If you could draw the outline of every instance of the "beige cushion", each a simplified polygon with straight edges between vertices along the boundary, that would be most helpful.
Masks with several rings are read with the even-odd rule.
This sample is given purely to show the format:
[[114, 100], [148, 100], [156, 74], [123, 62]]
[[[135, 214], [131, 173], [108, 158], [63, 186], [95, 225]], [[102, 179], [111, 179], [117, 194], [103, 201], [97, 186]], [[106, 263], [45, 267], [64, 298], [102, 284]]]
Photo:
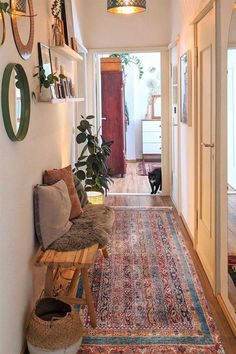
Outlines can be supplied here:
[[68, 191], [66, 184], [62, 179], [60, 181], [50, 186], [42, 185], [37, 185], [34, 189], [34, 208], [35, 226], [36, 234], [41, 245], [45, 249], [53, 242], [68, 232], [72, 225], [72, 224], [69, 220], [71, 209], [71, 203]]
[[43, 175], [43, 183], [46, 184], [51, 184], [55, 183], [60, 180], [64, 180], [67, 186], [71, 202], [71, 208], [70, 219], [76, 218], [77, 217], [81, 215], [83, 211], [81, 207], [80, 201], [76, 191], [71, 167], [70, 165], [64, 168], [49, 170], [45, 171]]

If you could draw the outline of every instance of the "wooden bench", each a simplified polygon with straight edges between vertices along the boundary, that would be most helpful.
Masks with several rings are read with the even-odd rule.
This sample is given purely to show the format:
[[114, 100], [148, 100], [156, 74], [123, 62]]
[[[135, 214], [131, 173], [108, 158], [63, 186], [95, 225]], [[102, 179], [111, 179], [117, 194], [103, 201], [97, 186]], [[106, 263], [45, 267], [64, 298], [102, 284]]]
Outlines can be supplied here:
[[[96, 328], [96, 316], [88, 276], [88, 271], [92, 264], [99, 249], [99, 244], [98, 243], [87, 248], [76, 251], [64, 252], [60, 252], [51, 250], [42, 251], [41, 249], [36, 257], [35, 266], [46, 266], [47, 268], [45, 280], [45, 296], [54, 296], [71, 304], [86, 304], [88, 307], [88, 311], [90, 318], [91, 325]], [[56, 290], [56, 283], [59, 273], [66, 270], [69, 275], [69, 285], [64, 289], [62, 287]], [[77, 298], [76, 295], [79, 282], [81, 276], [82, 279], [85, 298]], [[101, 251], [106, 259], [108, 256], [106, 248], [101, 249]]]

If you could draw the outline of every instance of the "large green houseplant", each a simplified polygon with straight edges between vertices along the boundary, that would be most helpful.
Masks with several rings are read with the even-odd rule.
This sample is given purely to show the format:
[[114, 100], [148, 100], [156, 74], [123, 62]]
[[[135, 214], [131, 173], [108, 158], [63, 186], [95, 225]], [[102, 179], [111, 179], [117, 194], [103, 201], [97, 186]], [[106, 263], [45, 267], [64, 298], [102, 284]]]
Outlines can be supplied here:
[[74, 172], [78, 178], [85, 182], [85, 191], [96, 191], [106, 195], [109, 189], [109, 185], [112, 181], [111, 176], [110, 178], [107, 163], [107, 159], [111, 153], [111, 146], [113, 143], [113, 141], [105, 141], [103, 137], [99, 135], [99, 131], [94, 135], [92, 131], [93, 125], [89, 122], [96, 117], [92, 115], [86, 116], [88, 117], [81, 116], [82, 118], [78, 127], [79, 132], [76, 138], [77, 143], [84, 145], [78, 160], [75, 164]]

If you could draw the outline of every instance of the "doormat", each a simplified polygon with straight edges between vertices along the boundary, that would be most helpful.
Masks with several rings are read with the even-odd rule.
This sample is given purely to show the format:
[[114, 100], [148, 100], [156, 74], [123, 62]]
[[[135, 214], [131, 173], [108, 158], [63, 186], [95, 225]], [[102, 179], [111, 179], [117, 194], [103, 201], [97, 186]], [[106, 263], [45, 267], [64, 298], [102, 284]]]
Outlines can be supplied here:
[[156, 168], [161, 167], [161, 162], [139, 162], [137, 166], [137, 174], [141, 176], [148, 176], [148, 173], [153, 171]]
[[84, 338], [80, 353], [90, 354], [95, 353], [160, 354], [185, 353], [201, 354], [224, 353], [219, 335], [190, 255], [171, 208], [157, 208], [115, 207], [116, 219], [111, 237], [108, 246], [109, 258], [105, 259], [99, 255], [96, 260], [91, 275], [92, 292], [96, 310], [97, 322], [97, 328], [93, 329], [90, 324], [86, 306], [81, 310], [81, 317], [88, 331]]
[[228, 272], [230, 276], [233, 281], [233, 282], [236, 287], [236, 256], [228, 256]]

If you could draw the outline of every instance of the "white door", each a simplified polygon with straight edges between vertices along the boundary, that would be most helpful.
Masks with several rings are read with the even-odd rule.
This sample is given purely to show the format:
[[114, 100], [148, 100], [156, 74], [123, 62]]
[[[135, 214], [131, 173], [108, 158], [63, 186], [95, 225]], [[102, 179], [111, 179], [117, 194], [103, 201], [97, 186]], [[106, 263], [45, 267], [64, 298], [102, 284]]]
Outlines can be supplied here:
[[174, 204], [177, 210], [179, 209], [179, 200], [178, 196], [179, 192], [178, 186], [179, 176], [179, 146], [178, 142], [179, 142], [178, 136], [179, 132], [178, 106], [178, 47], [176, 44], [171, 50], [171, 91], [171, 118], [172, 140], [172, 169], [171, 174], [172, 172], [171, 180], [172, 184], [171, 191], [171, 196]]
[[236, 49], [229, 49], [228, 52], [228, 182], [229, 186], [236, 190]]
[[198, 67], [198, 229], [196, 249], [204, 268], [213, 289], [215, 288], [215, 215], [214, 217], [215, 209], [215, 145], [214, 147], [215, 139], [215, 8], [213, 7], [197, 24]]

